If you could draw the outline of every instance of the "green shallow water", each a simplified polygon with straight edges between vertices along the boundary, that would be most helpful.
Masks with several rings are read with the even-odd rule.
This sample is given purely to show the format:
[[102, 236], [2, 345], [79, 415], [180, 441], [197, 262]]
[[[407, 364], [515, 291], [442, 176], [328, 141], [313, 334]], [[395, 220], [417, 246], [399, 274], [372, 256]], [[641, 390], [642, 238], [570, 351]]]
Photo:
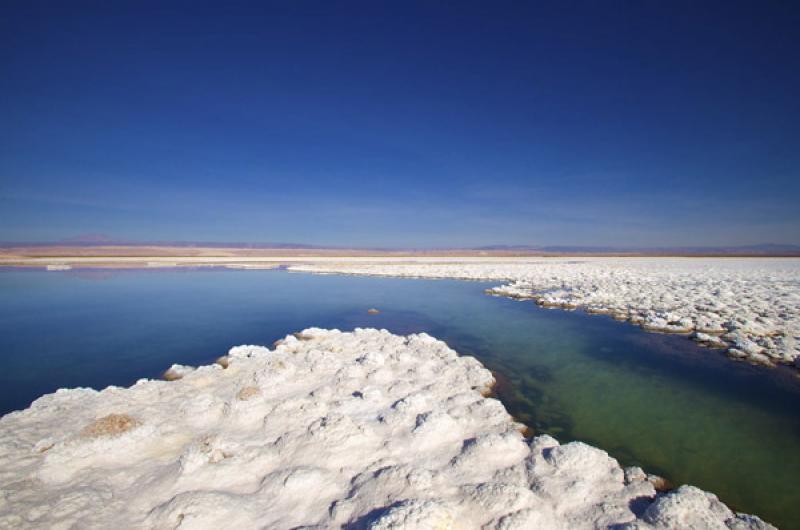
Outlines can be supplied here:
[[[0, 273], [0, 413], [25, 407], [36, 397], [61, 387], [127, 385], [142, 377], [155, 377], [172, 363], [206, 364], [238, 343], [268, 344], [288, 333], [307, 327], [383, 327], [397, 333], [430, 332], [464, 354], [474, 355], [500, 375], [499, 395], [511, 413], [539, 433], [548, 432], [563, 442], [578, 439], [601, 447], [627, 465], [637, 464], [678, 484], [691, 483], [714, 492], [736, 509], [757, 514], [784, 529], [800, 528], [800, 504], [795, 489], [800, 467], [800, 384], [793, 374], [730, 362], [717, 352], [699, 348], [684, 337], [648, 333], [605, 317], [540, 308], [531, 303], [486, 296], [485, 283], [290, 274], [282, 271], [187, 270], [155, 271], [80, 271], [50, 272], [13, 270]], [[366, 314], [369, 307], [380, 308], [380, 315]]]

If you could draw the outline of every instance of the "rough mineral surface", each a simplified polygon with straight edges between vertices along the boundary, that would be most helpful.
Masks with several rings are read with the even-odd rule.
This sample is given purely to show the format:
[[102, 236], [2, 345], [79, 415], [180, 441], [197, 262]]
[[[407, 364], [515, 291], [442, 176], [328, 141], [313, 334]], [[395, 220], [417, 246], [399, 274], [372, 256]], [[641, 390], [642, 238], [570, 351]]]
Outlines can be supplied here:
[[590, 258], [556, 259], [539, 259], [446, 263], [357, 263], [298, 265], [289, 269], [297, 271], [432, 278], [451, 278], [504, 281], [508, 283], [490, 290], [490, 294], [534, 300], [542, 306], [569, 309], [581, 308], [591, 313], [608, 314], [619, 320], [627, 320], [649, 331], [690, 334], [696, 332], [696, 341], [707, 346], [726, 349], [730, 357], [764, 365], [787, 364], [800, 368], [800, 260], [783, 258]]
[[757, 518], [734, 513], [710, 494], [689, 486], [658, 496], [646, 474], [639, 468], [623, 469], [603, 451], [578, 442], [562, 445], [547, 435], [527, 441], [499, 401], [483, 396], [494, 379], [474, 358], [459, 356], [445, 344], [425, 334], [403, 337], [376, 330], [357, 330], [352, 333], [310, 329], [282, 341], [273, 350], [249, 345], [231, 349], [226, 368], [216, 364], [185, 372], [175, 381], [142, 380], [129, 389], [110, 387], [100, 392], [87, 389], [62, 390], [39, 399], [28, 409], [0, 418], [0, 528], [233, 528], [524, 529], [679, 529], [743, 529], [772, 528]]

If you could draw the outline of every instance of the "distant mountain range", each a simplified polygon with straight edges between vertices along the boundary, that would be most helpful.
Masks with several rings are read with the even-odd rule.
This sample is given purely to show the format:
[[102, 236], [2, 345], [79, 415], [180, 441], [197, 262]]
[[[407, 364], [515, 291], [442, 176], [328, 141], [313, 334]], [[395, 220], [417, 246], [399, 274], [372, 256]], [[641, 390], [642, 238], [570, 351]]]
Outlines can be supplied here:
[[737, 246], [686, 246], [664, 247], [627, 247], [605, 246], [572, 246], [562, 245], [540, 246], [510, 245], [496, 245], [477, 247], [473, 250], [484, 251], [502, 251], [535, 252], [565, 254], [569, 253], [586, 254], [650, 254], [659, 255], [663, 254], [696, 255], [718, 254], [743, 255], [800, 255], [800, 245], [774, 244], [769, 243], [764, 244]]
[[286, 242], [229, 242], [207, 241], [133, 241], [116, 239], [104, 234], [86, 234], [52, 242], [0, 242], [0, 248], [75, 247], [157, 247], [190, 248], [248, 249], [321, 250], [352, 250], [369, 252], [418, 253], [432, 254], [438, 251], [448, 253], [487, 253], [507, 255], [657, 255], [699, 256], [703, 255], [722, 256], [800, 256], [800, 245], [776, 244], [771, 243], [739, 246], [691, 246], [637, 247], [606, 246], [552, 245], [488, 245], [473, 247], [452, 247], [426, 248], [321, 246]]

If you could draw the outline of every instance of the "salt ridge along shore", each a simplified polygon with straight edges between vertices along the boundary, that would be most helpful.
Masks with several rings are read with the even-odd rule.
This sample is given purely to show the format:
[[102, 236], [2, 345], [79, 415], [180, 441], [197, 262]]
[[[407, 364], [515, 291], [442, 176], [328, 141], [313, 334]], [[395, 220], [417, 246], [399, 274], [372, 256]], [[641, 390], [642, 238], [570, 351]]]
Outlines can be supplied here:
[[757, 517], [734, 513], [712, 495], [688, 485], [659, 495], [641, 468], [623, 468], [604, 451], [576, 441], [562, 445], [546, 434], [527, 441], [500, 402], [485, 395], [495, 380], [475, 358], [459, 356], [444, 343], [425, 334], [398, 336], [383, 330], [359, 329], [350, 333], [312, 328], [284, 339], [273, 348], [237, 346], [214, 365], [197, 368], [173, 366], [172, 381], [141, 380], [129, 388], [60, 390], [35, 401], [30, 408], [0, 417], [0, 528], [227, 528], [530, 529], [773, 529]]
[[723, 349], [729, 357], [765, 365], [785, 364], [800, 369], [800, 260], [779, 258], [569, 258], [513, 261], [446, 263], [353, 263], [292, 265], [291, 271], [425, 278], [445, 278], [509, 282], [489, 290], [490, 294], [534, 301], [541, 305], [571, 310], [581, 308], [590, 313], [609, 314], [615, 319], [628, 321], [650, 331], [686, 334], [703, 346]]

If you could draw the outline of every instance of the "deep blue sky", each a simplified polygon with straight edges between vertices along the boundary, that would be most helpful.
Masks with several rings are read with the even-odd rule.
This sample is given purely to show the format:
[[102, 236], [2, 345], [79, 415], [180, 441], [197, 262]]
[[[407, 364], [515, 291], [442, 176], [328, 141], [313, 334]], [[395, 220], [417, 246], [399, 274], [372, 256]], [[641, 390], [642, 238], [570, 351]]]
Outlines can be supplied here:
[[0, 241], [50, 241], [86, 233], [102, 233], [127, 240], [288, 241], [313, 244], [381, 246], [464, 246], [492, 244], [646, 245], [726, 245], [768, 242], [800, 244], [800, 3], [792, 2], [595, 2], [591, 3], [297, 2], [204, 5], [198, 2], [37, 2], [25, 0], [0, 3]]

